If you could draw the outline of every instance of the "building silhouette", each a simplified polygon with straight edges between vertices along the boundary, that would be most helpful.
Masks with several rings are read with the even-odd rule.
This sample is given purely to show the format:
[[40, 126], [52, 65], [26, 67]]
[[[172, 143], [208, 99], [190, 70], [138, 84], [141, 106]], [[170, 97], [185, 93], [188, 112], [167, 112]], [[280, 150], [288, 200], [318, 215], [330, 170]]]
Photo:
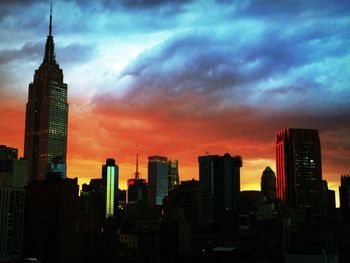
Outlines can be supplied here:
[[162, 205], [163, 199], [168, 193], [168, 166], [167, 157], [159, 156], [149, 156], [148, 159], [148, 201], [149, 205], [153, 206], [158, 205]]
[[52, 34], [52, 9], [51, 7], [49, 33], [46, 43], [43, 61], [39, 68], [35, 72], [33, 82], [29, 84], [28, 101], [26, 105], [25, 137], [24, 146], [24, 157], [28, 159], [28, 172], [31, 180], [37, 179], [44, 180], [50, 166], [51, 160], [56, 157], [60, 156], [63, 162], [66, 163], [67, 145], [67, 132], [68, 114], [67, 91], [67, 85], [63, 81], [63, 73], [56, 61], [54, 49], [54, 42]]
[[277, 133], [276, 146], [277, 185], [277, 197], [284, 203], [293, 208], [303, 208], [315, 213], [321, 213], [323, 209], [322, 171], [321, 168], [321, 150], [318, 130], [310, 129], [283, 129]]
[[4, 145], [0, 145], [0, 261], [9, 262], [14, 262], [20, 260], [22, 255], [23, 223], [24, 213], [25, 193], [24, 188], [27, 182], [27, 161], [24, 159], [17, 159], [18, 149], [8, 147]]
[[146, 203], [147, 201], [147, 194], [148, 186], [146, 180], [140, 178], [140, 174], [138, 170], [138, 153], [136, 156], [136, 170], [134, 178], [128, 180], [127, 183], [128, 188], [127, 191], [127, 202], [130, 203], [139, 202]]
[[214, 229], [223, 230], [228, 227], [231, 228], [235, 215], [237, 214], [238, 202], [240, 191], [240, 167], [242, 167], [242, 161], [240, 156], [232, 156], [227, 153], [222, 156], [214, 155], [202, 156], [198, 157], [199, 165], [200, 197], [200, 222], [203, 227], [213, 227]]
[[341, 175], [341, 184], [339, 188], [340, 206], [340, 208], [342, 215], [344, 221], [350, 222], [350, 175]]
[[322, 181], [323, 191], [323, 201], [325, 212], [327, 215], [331, 215], [335, 213], [336, 209], [336, 204], [335, 191], [328, 188], [328, 182], [325, 180]]
[[102, 186], [106, 201], [106, 219], [110, 217], [114, 217], [117, 215], [118, 205], [118, 192], [119, 168], [116, 164], [114, 159], [110, 158], [106, 160], [106, 164], [102, 165]]
[[267, 201], [273, 201], [276, 197], [276, 177], [274, 172], [270, 167], [266, 167], [264, 171], [263, 172], [261, 179], [261, 191], [263, 196], [265, 196]]
[[74, 179], [48, 178], [45, 180], [37, 180], [29, 182], [25, 192], [26, 196], [25, 205], [24, 240], [24, 258], [35, 258], [42, 262], [62, 263], [65, 262], [79, 262], [80, 242], [80, 225], [81, 219], [79, 195], [79, 187], [77, 178]]
[[179, 185], [179, 179], [178, 164], [178, 160], [173, 160], [169, 159], [168, 162], [168, 190], [169, 192], [175, 188], [175, 187]]

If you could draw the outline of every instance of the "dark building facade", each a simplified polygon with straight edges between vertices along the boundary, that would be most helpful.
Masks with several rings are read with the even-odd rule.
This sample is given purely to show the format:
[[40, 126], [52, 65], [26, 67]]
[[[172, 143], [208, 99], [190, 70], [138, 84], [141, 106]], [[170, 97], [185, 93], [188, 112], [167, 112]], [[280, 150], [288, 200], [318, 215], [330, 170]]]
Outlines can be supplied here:
[[240, 167], [242, 167], [242, 161], [240, 156], [232, 156], [227, 153], [224, 156], [212, 155], [198, 157], [199, 165], [200, 195], [200, 222], [203, 227], [213, 227], [219, 229], [221, 229], [228, 225], [232, 225], [234, 216], [237, 212], [239, 195], [240, 193]]
[[169, 192], [173, 190], [175, 187], [179, 185], [179, 179], [178, 164], [178, 160], [173, 160], [169, 159], [168, 162], [168, 190]]
[[117, 215], [118, 205], [118, 194], [119, 168], [116, 164], [114, 159], [110, 158], [106, 160], [106, 164], [102, 165], [102, 188], [105, 196], [106, 204], [106, 219], [110, 217], [114, 217]]
[[158, 205], [162, 205], [163, 199], [168, 193], [168, 166], [167, 157], [159, 156], [149, 156], [148, 159], [148, 201], [149, 205], [153, 206]]
[[20, 260], [22, 255], [23, 224], [24, 212], [24, 201], [25, 196], [24, 192], [24, 188], [27, 182], [27, 161], [23, 159], [17, 159], [18, 149], [8, 147], [2, 144], [0, 147], [0, 261], [9, 262], [14, 262]]
[[309, 210], [313, 213], [320, 213], [324, 211], [323, 204], [322, 176], [321, 163], [321, 148], [318, 130], [310, 129], [283, 129], [277, 133], [276, 146], [277, 185], [277, 197], [284, 203], [293, 208], [301, 208]]
[[270, 167], [266, 167], [264, 171], [263, 172], [261, 179], [261, 191], [264, 197], [265, 196], [267, 200], [268, 201], [273, 201], [276, 197], [276, 177], [274, 172]]
[[334, 214], [336, 210], [336, 206], [335, 191], [328, 188], [328, 182], [325, 180], [322, 181], [323, 191], [323, 201], [325, 212], [325, 213], [329, 215]]
[[199, 206], [200, 200], [199, 189], [200, 189], [199, 185], [199, 181], [193, 179], [188, 181], [182, 181], [181, 184], [168, 194], [168, 195], [164, 200], [163, 208], [165, 216], [166, 214], [167, 216], [168, 210], [177, 209], [182, 209], [183, 211], [185, 221], [191, 224], [192, 229], [196, 229], [199, 225]]
[[28, 161], [28, 172], [31, 180], [38, 179], [43, 180], [46, 176], [52, 159], [59, 157], [66, 164], [67, 144], [67, 132], [68, 114], [67, 91], [67, 85], [63, 81], [63, 73], [56, 61], [54, 49], [54, 42], [52, 34], [52, 16], [50, 13], [50, 21], [49, 34], [46, 42], [44, 59], [39, 68], [35, 72], [33, 82], [29, 84], [28, 101], [26, 107], [25, 138], [24, 145], [24, 156]]
[[341, 184], [339, 188], [340, 205], [340, 209], [342, 214], [343, 220], [350, 222], [350, 175], [342, 175], [341, 178]]
[[13, 165], [12, 167], [13, 160], [18, 158], [18, 149], [12, 148], [5, 145], [0, 145], [0, 171], [3, 172], [7, 172], [11, 173], [12, 171]]
[[77, 183], [77, 178], [73, 179], [66, 179], [54, 178], [56, 179], [37, 180], [29, 182], [26, 191], [24, 231], [24, 258], [35, 258], [42, 262], [60, 263], [79, 262], [80, 240], [80, 218], [79, 187]]

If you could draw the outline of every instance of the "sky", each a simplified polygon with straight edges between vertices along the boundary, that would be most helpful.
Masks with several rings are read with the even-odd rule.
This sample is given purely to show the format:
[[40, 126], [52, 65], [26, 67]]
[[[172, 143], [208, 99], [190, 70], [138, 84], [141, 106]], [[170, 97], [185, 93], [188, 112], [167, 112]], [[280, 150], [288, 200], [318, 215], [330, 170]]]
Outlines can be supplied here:
[[[135, 169], [135, 153], [139, 151], [141, 178], [147, 178], [147, 155], [163, 155], [179, 160], [180, 180], [198, 179], [198, 155], [229, 153], [242, 156], [241, 189], [259, 189], [261, 173], [267, 165], [275, 170], [275, 136], [277, 131], [284, 128], [308, 128], [319, 129], [321, 139], [323, 178], [327, 180], [331, 189], [337, 190], [341, 174], [350, 174], [350, 12], [350, 2], [337, 0], [297, 1], [260, 0], [218, 1], [152, 0], [117, 1], [107, 0], [53, 1], [53, 31], [57, 61], [64, 72], [64, 82], [68, 84], [69, 108], [68, 147], [68, 177], [78, 177], [80, 184], [101, 176], [101, 166], [109, 156], [119, 164], [121, 189], [126, 187], [126, 180], [132, 177]], [[29, 84], [33, 79], [34, 72], [42, 62], [48, 29], [50, 2], [39, 0], [1, 0], [0, 8], [0, 143], [19, 149], [19, 153], [23, 156], [25, 108]]]

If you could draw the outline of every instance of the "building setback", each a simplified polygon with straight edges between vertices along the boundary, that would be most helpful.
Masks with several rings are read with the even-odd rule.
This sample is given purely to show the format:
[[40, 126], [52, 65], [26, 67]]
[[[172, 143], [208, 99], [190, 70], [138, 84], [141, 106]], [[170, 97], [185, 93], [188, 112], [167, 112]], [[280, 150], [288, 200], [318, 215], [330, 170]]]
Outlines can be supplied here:
[[24, 156], [28, 161], [28, 173], [31, 180], [37, 179], [41, 180], [45, 179], [47, 173], [53, 158], [60, 158], [63, 163], [66, 164], [67, 146], [67, 132], [68, 114], [67, 91], [67, 85], [63, 81], [63, 73], [56, 61], [54, 49], [54, 43], [52, 33], [52, 12], [50, 18], [49, 34], [46, 42], [44, 59], [39, 68], [35, 72], [33, 82], [29, 84], [28, 101], [26, 105], [25, 137], [24, 146]]
[[323, 203], [322, 174], [321, 165], [321, 148], [318, 130], [310, 129], [283, 129], [277, 133], [276, 144], [277, 187], [277, 197], [284, 203], [293, 208], [303, 208], [309, 210], [313, 213], [320, 213], [324, 212]]

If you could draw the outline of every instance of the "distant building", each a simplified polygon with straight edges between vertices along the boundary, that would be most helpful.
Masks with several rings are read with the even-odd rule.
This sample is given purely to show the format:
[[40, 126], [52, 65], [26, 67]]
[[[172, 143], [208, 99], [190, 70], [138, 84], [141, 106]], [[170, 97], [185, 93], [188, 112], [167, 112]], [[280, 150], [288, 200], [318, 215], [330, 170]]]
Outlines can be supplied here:
[[303, 208], [317, 214], [323, 212], [323, 200], [321, 160], [321, 148], [318, 130], [306, 129], [283, 129], [277, 133], [276, 146], [277, 185], [277, 197], [284, 203], [293, 208]]
[[180, 208], [183, 209], [184, 217], [186, 222], [190, 223], [193, 229], [197, 228], [199, 225], [199, 211], [200, 213], [199, 206], [200, 200], [199, 191], [200, 187], [199, 186], [199, 181], [193, 179], [188, 181], [182, 181], [181, 184], [168, 194], [168, 195], [164, 200], [163, 208], [165, 217], [172, 209]]
[[339, 188], [340, 205], [340, 209], [342, 213], [343, 219], [344, 220], [350, 222], [350, 175], [342, 175], [341, 178], [341, 184]]
[[66, 262], [79, 262], [80, 240], [80, 214], [79, 187], [77, 183], [77, 178], [73, 179], [64, 179], [54, 178], [56, 179], [37, 180], [29, 182], [26, 191], [24, 237], [24, 258], [36, 258], [41, 262], [61, 263]]
[[80, 193], [81, 211], [82, 211], [81, 216], [81, 262], [98, 262], [103, 254], [104, 249], [104, 245], [103, 238], [104, 227], [106, 223], [106, 201], [104, 193], [102, 189], [102, 179], [91, 179], [89, 184], [83, 184], [82, 189]]
[[147, 195], [148, 185], [145, 179], [129, 179], [127, 182], [128, 187], [127, 196], [127, 202], [129, 203], [133, 203], [137, 202], [146, 203], [147, 201]]
[[0, 145], [0, 172], [6, 172], [11, 173], [12, 171], [13, 166], [12, 165], [13, 160], [17, 159], [18, 157], [18, 149], [12, 148], [5, 145]]
[[203, 227], [211, 227], [222, 230], [227, 226], [231, 227], [236, 213], [238, 212], [238, 202], [240, 191], [240, 169], [242, 166], [242, 161], [240, 156], [232, 156], [227, 153], [224, 156], [212, 155], [198, 157], [199, 165], [200, 195], [200, 222]]
[[130, 203], [139, 203], [137, 202], [146, 203], [147, 201], [147, 197], [148, 185], [145, 179], [140, 179], [140, 174], [138, 170], [138, 155], [137, 153], [136, 160], [136, 170], [134, 178], [128, 180], [127, 183], [128, 188], [127, 193], [127, 202]]
[[102, 185], [106, 200], [106, 218], [111, 217], [115, 217], [117, 213], [118, 205], [118, 179], [119, 168], [116, 164], [114, 159], [110, 158], [106, 160], [106, 165], [105, 163], [102, 167]]
[[178, 160], [173, 160], [169, 159], [168, 162], [168, 190], [169, 192], [175, 188], [175, 186], [179, 185], [179, 179], [178, 164]]
[[168, 166], [167, 157], [159, 156], [149, 156], [148, 159], [148, 201], [149, 205], [153, 206], [158, 205], [162, 205], [163, 199], [168, 193]]
[[269, 167], [266, 167], [264, 171], [263, 172], [261, 179], [261, 189], [262, 195], [266, 197], [267, 201], [273, 201], [276, 197], [276, 179], [274, 171]]
[[57, 156], [51, 160], [49, 170], [48, 168], [48, 173], [55, 177], [58, 177], [62, 179], [66, 178], [66, 164], [62, 158], [63, 157]]
[[25, 193], [24, 195], [24, 187], [27, 183], [27, 161], [23, 159], [18, 160], [17, 157], [18, 149], [7, 147], [1, 144], [0, 149], [0, 261], [12, 262], [19, 261], [22, 255], [23, 226]]
[[323, 189], [323, 201], [324, 205], [325, 213], [329, 215], [335, 212], [336, 208], [336, 202], [335, 195], [335, 191], [333, 190], [328, 189], [328, 184], [326, 180], [324, 180], [322, 181]]
[[25, 136], [24, 151], [24, 156], [28, 161], [28, 173], [30, 180], [40, 179], [44, 180], [50, 168], [51, 160], [56, 157], [61, 156], [63, 163], [66, 163], [67, 147], [68, 104], [67, 101], [67, 85], [63, 81], [63, 73], [56, 61], [54, 49], [54, 42], [52, 34], [52, 16], [50, 13], [50, 24], [45, 49], [45, 54], [42, 63], [35, 73], [33, 82], [29, 84], [28, 101], [26, 107]]

